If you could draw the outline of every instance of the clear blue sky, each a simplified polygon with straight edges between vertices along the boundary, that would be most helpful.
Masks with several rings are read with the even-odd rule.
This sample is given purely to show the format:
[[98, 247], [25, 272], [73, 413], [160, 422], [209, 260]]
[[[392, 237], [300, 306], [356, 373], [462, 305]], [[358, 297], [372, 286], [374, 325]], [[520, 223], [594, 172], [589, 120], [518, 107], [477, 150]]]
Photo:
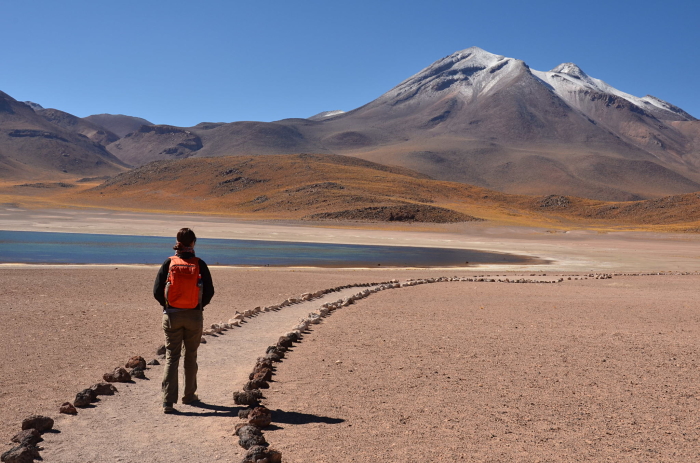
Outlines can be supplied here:
[[0, 35], [3, 46], [0, 90], [19, 100], [29, 100], [81, 116], [99, 113], [126, 114], [145, 118], [155, 123], [190, 126], [202, 121], [275, 120], [290, 117], [307, 117], [325, 110], [349, 110], [365, 104], [438, 59], [471, 46], [524, 61], [536, 70], [548, 70], [563, 62], [574, 62], [590, 75], [638, 97], [650, 94], [674, 103], [700, 119], [700, 1], [619, 0], [593, 1], [506, 0], [458, 1], [433, 0], [285, 1], [166, 1], [0, 0], [3, 20]]

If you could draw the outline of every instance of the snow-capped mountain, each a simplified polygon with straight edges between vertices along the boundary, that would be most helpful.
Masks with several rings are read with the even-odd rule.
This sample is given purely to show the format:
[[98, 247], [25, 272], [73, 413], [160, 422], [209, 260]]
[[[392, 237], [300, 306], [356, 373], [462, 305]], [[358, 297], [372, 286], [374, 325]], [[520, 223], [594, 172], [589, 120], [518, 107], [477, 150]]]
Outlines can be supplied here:
[[[271, 122], [204, 123], [190, 128], [153, 126], [106, 146], [111, 153], [129, 164], [138, 165], [157, 159], [180, 159], [184, 157], [310, 153], [334, 153], [354, 156], [385, 164], [403, 166], [438, 179], [469, 183], [511, 193], [542, 194], [567, 194], [607, 200], [626, 200], [700, 191], [700, 122], [681, 109], [656, 97], [635, 97], [590, 76], [573, 63], [562, 63], [548, 72], [532, 70], [525, 62], [472, 47], [452, 54], [433, 63], [369, 103], [348, 112], [327, 111], [305, 119], [297, 118]], [[104, 121], [93, 121], [123, 136]]]

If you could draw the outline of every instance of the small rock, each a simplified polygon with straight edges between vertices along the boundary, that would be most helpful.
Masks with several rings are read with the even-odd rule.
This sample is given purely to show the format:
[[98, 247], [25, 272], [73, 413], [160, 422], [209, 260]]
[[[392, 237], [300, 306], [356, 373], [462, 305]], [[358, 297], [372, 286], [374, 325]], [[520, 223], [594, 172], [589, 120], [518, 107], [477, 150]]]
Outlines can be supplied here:
[[35, 429], [40, 433], [47, 431], [53, 428], [54, 423], [53, 419], [45, 416], [37, 415], [32, 415], [22, 421], [22, 430]]
[[286, 336], [281, 336], [278, 340], [277, 345], [283, 347], [288, 348], [292, 347], [293, 343], [292, 339]]
[[97, 396], [94, 390], [90, 389], [85, 389], [77, 393], [76, 397], [73, 403], [75, 407], [82, 408], [87, 407], [90, 403], [95, 401]]
[[146, 379], [145, 373], [143, 369], [139, 368], [134, 368], [130, 370], [129, 375], [133, 378]]
[[127, 382], [131, 381], [131, 377], [129, 373], [124, 368], [118, 367], [114, 371], [110, 373], [106, 373], [103, 375], [103, 379], [108, 382]]
[[61, 406], [59, 410], [60, 413], [74, 415], [78, 413], [76, 408], [70, 402], [66, 402], [61, 405]]
[[267, 389], [269, 388], [269, 384], [265, 381], [259, 380], [251, 380], [247, 382], [246, 382], [243, 388], [245, 392], [246, 391], [249, 391], [261, 389]]
[[148, 362], [147, 361], [147, 365], [153, 366], [158, 365], [160, 365], [160, 363], [157, 359], [153, 359]]
[[260, 390], [249, 390], [251, 391], [234, 392], [233, 395], [234, 403], [238, 405], [247, 405], [245, 406], [257, 405], [259, 400], [262, 399], [262, 394]]
[[206, 344], [207, 342], [205, 338], [203, 336], [200, 341], [200, 344]]
[[114, 395], [114, 393], [118, 392], [117, 388], [113, 384], [102, 382], [103, 383], [98, 383], [94, 385], [89, 388], [94, 391], [96, 396], [105, 395]]
[[156, 355], [160, 355], [159, 356], [167, 354], [166, 353], [166, 349], [165, 345], [160, 345], [156, 350]]
[[33, 428], [21, 431], [12, 437], [11, 441], [23, 445], [23, 446], [34, 445], [42, 440], [39, 431]]
[[0, 461], [7, 463], [32, 463], [35, 459], [39, 460], [41, 458], [37, 447], [33, 445], [28, 445], [26, 446], [22, 445], [13, 448], [3, 453], [0, 457]]
[[237, 433], [239, 437], [239, 445], [245, 449], [249, 449], [254, 446], [263, 446], [267, 444], [265, 439], [260, 430], [256, 427], [248, 425], [249, 426], [244, 426], [238, 429]]
[[269, 449], [264, 446], [251, 446], [241, 463], [281, 463], [282, 459], [281, 457], [281, 453], [277, 451]]
[[257, 365], [253, 372], [248, 376], [251, 381], [259, 380], [260, 381], [271, 381], [272, 377], [272, 369], [264, 367], [260, 367], [260, 369]]
[[145, 370], [146, 368], [146, 362], [144, 358], [140, 356], [135, 356], [130, 358], [128, 362], [125, 364], [125, 368], [140, 368], [141, 370]]
[[260, 366], [261, 367], [266, 367], [272, 369], [273, 367], [273, 361], [264, 357], [259, 357], [256, 362], [256, 368]]
[[238, 415], [239, 419], [248, 419], [249, 414], [252, 410], [250, 408], [247, 408], [239, 410]]
[[248, 423], [253, 426], [260, 428], [264, 428], [270, 425], [272, 420], [272, 416], [270, 410], [263, 406], [259, 406], [254, 408], [250, 413], [248, 419]]

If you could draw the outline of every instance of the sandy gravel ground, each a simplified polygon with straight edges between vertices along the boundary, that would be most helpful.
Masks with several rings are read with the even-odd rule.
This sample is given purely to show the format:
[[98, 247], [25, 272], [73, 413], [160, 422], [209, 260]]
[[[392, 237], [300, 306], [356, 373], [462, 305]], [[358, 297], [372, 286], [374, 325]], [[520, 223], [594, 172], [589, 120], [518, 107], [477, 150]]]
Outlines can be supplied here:
[[278, 311], [263, 313], [246, 320], [242, 327], [234, 328], [214, 337], [207, 337], [208, 341], [198, 352], [198, 381], [200, 402], [192, 405], [176, 405], [177, 414], [166, 415], [161, 412], [161, 390], [162, 366], [147, 369], [148, 380], [135, 380], [135, 384], [117, 384], [120, 393], [115, 397], [105, 397], [92, 408], [81, 410], [79, 416], [63, 416], [56, 421], [55, 427], [60, 430], [60, 434], [46, 434], [42, 456], [45, 460], [57, 463], [100, 463], [105, 461], [124, 462], [145, 461], [157, 463], [185, 462], [240, 461], [246, 452], [238, 444], [238, 438], [233, 435], [238, 413], [243, 407], [234, 404], [231, 392], [241, 389], [258, 357], [264, 355], [267, 347], [276, 343], [279, 337], [320, 304], [356, 293], [358, 289], [345, 289], [316, 300], [292, 305]]
[[431, 462], [574, 462], [700, 462], [700, 356], [700, 313], [697, 300], [698, 276], [656, 277], [621, 277], [610, 280], [567, 281], [559, 285], [508, 285], [489, 283], [440, 283], [384, 292], [332, 314], [279, 365], [273, 389], [268, 395], [268, 407], [288, 413], [305, 413], [309, 419], [279, 425], [280, 429], [268, 433], [268, 441], [281, 450], [287, 462], [363, 462], [386, 461]]
[[[155, 347], [163, 343], [160, 307], [151, 294], [157, 267], [100, 267], [71, 268], [53, 267], [21, 269], [11, 268], [0, 269], [0, 318], [0, 355], [3, 359], [3, 373], [0, 377], [0, 441], [4, 446], [18, 429], [22, 418], [33, 413], [55, 414], [61, 402], [72, 401], [77, 392], [99, 381], [104, 373], [122, 364], [133, 355], [141, 355], [148, 359], [153, 358]], [[266, 269], [268, 270], [212, 268], [216, 294], [212, 302], [205, 310], [205, 324], [226, 321], [238, 310], [242, 311], [263, 305], [271, 305], [304, 292], [387, 277], [386, 272]]]
[[[269, 408], [277, 410], [278, 428], [265, 434], [288, 462], [369, 461], [700, 461], [698, 330], [697, 276], [650, 276], [564, 282], [556, 285], [477, 283], [440, 283], [383, 292], [337, 312], [316, 327], [281, 365], [268, 396]], [[162, 342], [159, 308], [150, 294], [157, 267], [54, 267], [0, 266], [0, 350], [4, 368], [0, 380], [0, 441], [6, 447], [23, 417], [36, 412], [57, 416], [57, 407], [134, 354], [152, 358], [154, 347]], [[225, 219], [155, 217], [128, 213], [59, 211], [8, 211], [0, 213], [1, 229], [154, 234], [172, 236], [172, 221], [195, 227], [202, 238], [292, 239], [305, 241], [462, 247], [529, 254], [554, 259], [547, 269], [517, 269], [520, 274], [565, 272], [579, 275], [593, 271], [699, 271], [698, 235], [600, 234], [589, 232], [551, 233], [544, 230], [446, 227], [435, 231], [360, 230], [242, 222]], [[434, 270], [252, 269], [212, 268], [217, 294], [205, 313], [205, 324], [226, 320], [236, 311], [274, 303], [305, 292], [346, 284], [406, 278], [504, 273], [502, 269]], [[136, 387], [110, 399], [118, 410], [127, 410]], [[137, 436], [142, 445], [168, 444], [156, 431]], [[159, 461], [143, 453], [123, 455], [122, 461]], [[177, 426], [196, 426], [195, 421], [182, 420]], [[202, 452], [202, 462], [217, 454]], [[114, 416], [127, 424], [128, 414]]]

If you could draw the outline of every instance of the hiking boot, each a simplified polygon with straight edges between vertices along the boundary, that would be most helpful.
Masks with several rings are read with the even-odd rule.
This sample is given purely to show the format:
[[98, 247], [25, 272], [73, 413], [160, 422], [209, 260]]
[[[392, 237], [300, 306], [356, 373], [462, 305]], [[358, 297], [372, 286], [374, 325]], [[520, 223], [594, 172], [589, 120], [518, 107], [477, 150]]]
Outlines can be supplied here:
[[172, 402], [167, 402], [163, 403], [163, 413], [167, 414], [171, 414], [175, 412], [175, 410]]
[[197, 394], [193, 394], [190, 396], [186, 396], [182, 397], [181, 402], [181, 403], [186, 405], [194, 403], [199, 401]]

